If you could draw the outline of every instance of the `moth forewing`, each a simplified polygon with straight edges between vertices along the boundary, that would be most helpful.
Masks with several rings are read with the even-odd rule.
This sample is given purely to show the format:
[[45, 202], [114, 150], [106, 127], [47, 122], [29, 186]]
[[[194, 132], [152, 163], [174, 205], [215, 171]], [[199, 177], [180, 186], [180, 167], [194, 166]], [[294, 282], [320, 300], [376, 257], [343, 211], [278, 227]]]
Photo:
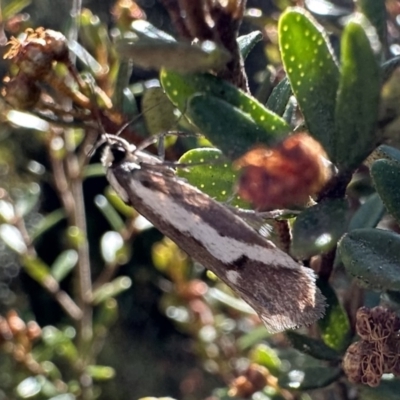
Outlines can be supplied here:
[[[127, 153], [125, 158], [120, 155], [113, 162], [106, 164], [108, 179], [115, 190], [141, 214], [164, 234], [173, 240], [188, 254], [213, 272], [251, 306], [258, 314], [270, 332], [275, 332], [313, 323], [323, 315], [326, 301], [316, 286], [316, 279], [313, 270], [300, 265], [269, 241], [263, 238], [241, 219], [228, 209], [185, 181], [165, 172], [165, 169], [144, 164]], [[115, 143], [111, 148], [111, 153], [116, 152]]]

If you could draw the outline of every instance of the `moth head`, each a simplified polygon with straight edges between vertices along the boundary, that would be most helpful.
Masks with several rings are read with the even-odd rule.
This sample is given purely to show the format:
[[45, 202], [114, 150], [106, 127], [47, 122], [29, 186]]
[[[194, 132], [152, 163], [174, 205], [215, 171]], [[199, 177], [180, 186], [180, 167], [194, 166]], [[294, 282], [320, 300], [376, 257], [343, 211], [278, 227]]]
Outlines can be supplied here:
[[101, 159], [102, 164], [107, 168], [109, 168], [114, 165], [117, 165], [121, 163], [126, 160], [128, 156], [134, 153], [136, 147], [130, 144], [124, 139], [118, 136], [114, 135], [107, 134], [103, 134], [99, 145], [106, 143], [106, 145], [103, 151]]

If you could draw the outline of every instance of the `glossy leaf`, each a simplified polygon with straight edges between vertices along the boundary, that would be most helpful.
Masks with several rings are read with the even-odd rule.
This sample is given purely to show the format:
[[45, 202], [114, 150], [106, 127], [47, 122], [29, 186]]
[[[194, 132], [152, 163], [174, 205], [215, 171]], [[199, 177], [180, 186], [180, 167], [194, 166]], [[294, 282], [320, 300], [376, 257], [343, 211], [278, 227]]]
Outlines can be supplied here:
[[305, 0], [304, 3], [306, 8], [312, 13], [318, 16], [323, 17], [327, 19], [336, 19], [344, 17], [350, 14], [352, 10], [347, 7], [342, 7], [334, 1], [326, 0]]
[[346, 26], [342, 36], [341, 47], [341, 72], [336, 110], [336, 134], [333, 139], [334, 146], [333, 150], [334, 154], [332, 161], [336, 163], [340, 169], [348, 170], [356, 168], [372, 151], [376, 145], [376, 128], [378, 116], [380, 91], [380, 69], [373, 50], [374, 30], [359, 14]]
[[326, 345], [340, 353], [344, 351], [348, 346], [351, 339], [350, 330], [350, 323], [346, 312], [340, 303], [333, 288], [327, 282], [319, 281], [318, 286], [326, 299], [327, 307], [324, 317], [318, 321], [318, 325], [321, 331], [321, 337]]
[[54, 262], [51, 267], [51, 274], [55, 279], [55, 280], [59, 282], [63, 280], [72, 270], [75, 266], [78, 260], [78, 253], [74, 250], [68, 250], [61, 252]]
[[[166, 93], [170, 99], [182, 113], [186, 113], [188, 100], [194, 95], [201, 93], [211, 95], [225, 101], [238, 108], [249, 116], [259, 128], [266, 132], [264, 140], [268, 140], [264, 144], [271, 145], [291, 131], [290, 126], [279, 116], [266, 108], [254, 98], [229, 83], [210, 74], [183, 75], [172, 71], [162, 70], [160, 74], [160, 81]], [[219, 114], [220, 119], [227, 119], [226, 115], [221, 112]], [[217, 114], [218, 110], [214, 110], [213, 114]]]
[[128, 261], [129, 257], [129, 251], [127, 246], [125, 246], [123, 237], [119, 232], [113, 231], [109, 231], [104, 233], [101, 239], [101, 244], [100, 244], [102, 256], [106, 263], [111, 264], [124, 264]]
[[251, 147], [258, 143], [270, 144], [276, 136], [267, 132], [259, 125], [246, 113], [240, 109], [216, 97], [206, 94], [198, 94], [190, 98], [188, 102], [186, 114], [189, 118], [212, 143], [224, 153], [228, 158], [235, 159], [242, 155]]
[[283, 13], [279, 21], [279, 43], [281, 51], [283, 64], [294, 94], [303, 113], [308, 128], [311, 135], [322, 144], [330, 157], [332, 153], [331, 142], [335, 132], [334, 119], [336, 95], [339, 78], [339, 70], [331, 47], [325, 31], [307, 12], [299, 8], [291, 8]]
[[400, 236], [392, 232], [378, 229], [367, 229], [362, 229], [354, 230], [343, 237], [339, 245], [339, 253], [342, 261], [348, 273], [355, 277], [367, 287], [372, 289], [383, 290], [395, 290], [400, 291]]
[[0, 238], [8, 247], [14, 251], [19, 254], [24, 254], [27, 250], [27, 248], [21, 233], [15, 226], [7, 224], [2, 224], [0, 227]]
[[281, 116], [284, 114], [285, 110], [290, 98], [292, 91], [289, 80], [288, 80], [287, 76], [276, 85], [268, 99], [266, 106], [270, 110]]
[[263, 38], [262, 32], [260, 31], [253, 31], [246, 35], [241, 36], [237, 38], [237, 40], [242, 57], [245, 59], [257, 43], [261, 41]]
[[371, 174], [375, 187], [388, 211], [399, 223], [400, 221], [400, 163], [388, 160], [382, 159], [374, 162], [371, 168]]
[[146, 20], [140, 19], [141, 20], [136, 20], [132, 22], [131, 27], [132, 31], [138, 35], [138, 37], [143, 38], [157, 39], [166, 43], [176, 42], [174, 37], [159, 29]]
[[[183, 177], [191, 184], [195, 186], [211, 197], [220, 202], [228, 201], [232, 196], [234, 192], [234, 187], [237, 180], [238, 174], [234, 169], [230, 161], [225, 158], [220, 150], [213, 148], [200, 148], [187, 151], [180, 159], [178, 163], [189, 164], [201, 164], [187, 167], [189, 168], [178, 168], [177, 172], [179, 176]], [[244, 206], [245, 202], [240, 202], [237, 197], [231, 204], [236, 205]]]
[[291, 253], [297, 258], [302, 259], [306, 259], [314, 255], [324, 253], [332, 249], [343, 234], [346, 232], [349, 218], [349, 210], [347, 202], [341, 199], [329, 199], [307, 209], [300, 214], [296, 219], [293, 226], [293, 237], [291, 249]]
[[317, 359], [321, 360], [334, 361], [339, 359], [340, 354], [338, 353], [330, 347], [329, 347], [323, 342], [319, 340], [303, 335], [297, 333], [293, 331], [287, 330], [286, 334], [291, 343], [293, 347], [301, 352], [309, 355]]
[[279, 379], [279, 386], [283, 388], [291, 389], [304, 390], [309, 390], [321, 388], [325, 387], [334, 382], [341, 376], [341, 368], [327, 367], [319, 366], [321, 367], [307, 367], [300, 371], [296, 374], [291, 375], [289, 379], [287, 376], [285, 376]]
[[16, 388], [15, 387], [16, 392], [19, 397], [24, 399], [33, 397], [40, 393], [42, 386], [40, 376], [36, 377], [32, 376], [27, 378], [26, 378], [18, 384]]
[[352, 217], [349, 226], [349, 231], [356, 229], [363, 228], [374, 228], [379, 222], [382, 218], [385, 212], [385, 208], [381, 199], [377, 193], [374, 193], [364, 202]]
[[14, 207], [12, 203], [8, 201], [0, 199], [0, 224], [10, 222], [15, 218], [15, 211]]

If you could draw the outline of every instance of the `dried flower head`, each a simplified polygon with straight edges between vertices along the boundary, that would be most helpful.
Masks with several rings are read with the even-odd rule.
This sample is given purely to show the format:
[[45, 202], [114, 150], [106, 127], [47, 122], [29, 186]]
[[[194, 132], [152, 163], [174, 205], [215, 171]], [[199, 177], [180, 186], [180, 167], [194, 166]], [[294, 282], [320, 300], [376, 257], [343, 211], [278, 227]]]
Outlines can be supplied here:
[[353, 343], [347, 350], [343, 360], [343, 369], [350, 381], [354, 383], [362, 383], [374, 387], [379, 385], [381, 378], [384, 373], [392, 373], [397, 374], [400, 370], [400, 354], [399, 349], [400, 343], [399, 330], [400, 320], [395, 313], [383, 307], [379, 306], [372, 309], [362, 307], [357, 311], [356, 318], [356, 331], [362, 340], [358, 342]]
[[41, 27], [34, 30], [30, 28], [25, 31], [25, 36], [23, 39], [11, 38], [8, 44], [11, 46], [8, 52], [3, 57], [11, 60], [18, 66], [20, 73], [21, 73], [32, 79], [41, 79], [48, 74], [51, 69], [53, 61], [61, 61], [69, 64], [69, 55], [67, 41], [64, 35], [56, 31], [45, 29]]
[[310, 136], [304, 133], [297, 133], [287, 138], [274, 148], [259, 147], [249, 151], [235, 162], [235, 166], [242, 171], [238, 184], [238, 194], [247, 201], [251, 202], [257, 210], [263, 211], [307, 204], [311, 196], [317, 194], [322, 188], [330, 176], [330, 165], [325, 152], [319, 143]]

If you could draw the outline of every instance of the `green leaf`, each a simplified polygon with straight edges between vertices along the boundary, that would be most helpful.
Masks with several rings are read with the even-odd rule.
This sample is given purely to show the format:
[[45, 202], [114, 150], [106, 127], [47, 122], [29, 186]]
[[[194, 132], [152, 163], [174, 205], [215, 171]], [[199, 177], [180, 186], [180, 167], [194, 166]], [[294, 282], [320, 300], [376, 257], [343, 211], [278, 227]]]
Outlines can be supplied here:
[[176, 122], [176, 117], [174, 114], [174, 106], [160, 87], [152, 87], [145, 90], [142, 97], [142, 110], [146, 110], [143, 115], [147, 129], [149, 135], [156, 135], [168, 131]]
[[[229, 200], [234, 192], [234, 186], [237, 180], [238, 174], [234, 169], [230, 161], [225, 158], [220, 150], [213, 148], [200, 148], [187, 151], [179, 160], [179, 163], [188, 164], [201, 164], [187, 167], [189, 168], [177, 168], [177, 174], [185, 179], [191, 184], [195, 186], [211, 197], [220, 202], [225, 202]], [[231, 204], [244, 207], [249, 205], [237, 198]]]
[[276, 352], [270, 347], [265, 344], [260, 344], [252, 350], [249, 358], [253, 362], [257, 364], [266, 367], [274, 376], [278, 375], [281, 371], [281, 361]]
[[323, 342], [319, 340], [303, 335], [297, 333], [289, 330], [285, 332], [293, 347], [301, 352], [309, 355], [319, 360], [336, 361], [340, 358], [340, 354], [338, 353], [330, 347], [329, 347]]
[[310, 133], [325, 149], [330, 157], [332, 154], [331, 142], [335, 132], [334, 120], [336, 95], [339, 79], [339, 70], [326, 34], [323, 28], [305, 11], [299, 8], [291, 8], [283, 13], [279, 21], [279, 42], [283, 64], [294, 94], [302, 111]]
[[327, 367], [319, 366], [321, 367], [307, 367], [305, 368], [297, 374], [290, 375], [291, 380], [287, 375], [279, 379], [279, 386], [283, 388], [291, 389], [304, 390], [309, 390], [321, 388], [325, 387], [334, 382], [342, 375], [341, 368]]
[[[64, 209], [57, 209], [44, 217], [35, 228], [35, 229], [32, 234], [32, 240], [35, 240], [52, 228], [61, 221], [65, 218], [65, 213]], [[103, 176], [104, 174], [104, 166], [103, 168]]]
[[391, 146], [385, 145], [381, 145], [374, 151], [373, 156], [373, 161], [375, 161], [379, 159], [386, 159], [395, 162], [400, 163], [400, 150], [397, 149]]
[[379, 222], [383, 216], [385, 212], [385, 208], [381, 199], [377, 193], [375, 193], [368, 197], [368, 198], [360, 207], [353, 216], [350, 222], [349, 227], [349, 231], [356, 229], [363, 228], [374, 228]]
[[111, 98], [113, 106], [116, 110], [120, 111], [129, 118], [132, 118], [138, 114], [137, 103], [134, 94], [130, 91], [128, 87], [129, 83], [129, 79], [132, 73], [133, 65], [128, 61], [120, 61], [116, 75], [114, 86], [114, 90]]
[[[166, 93], [170, 99], [180, 111], [185, 115], [188, 101], [193, 95], [201, 93], [211, 95], [227, 102], [239, 109], [244, 113], [248, 115], [260, 129], [266, 131], [263, 144], [271, 145], [288, 134], [291, 130], [290, 126], [279, 116], [266, 108], [254, 98], [227, 82], [212, 75], [208, 74], [183, 75], [172, 71], [162, 70], [160, 74], [160, 81]], [[220, 112], [219, 119], [227, 119], [227, 115]], [[214, 110], [214, 116], [219, 110]]]
[[241, 335], [237, 340], [236, 343], [241, 352], [242, 351], [246, 350], [258, 344], [262, 341], [266, 339], [271, 336], [264, 325], [260, 325]]
[[28, 185], [20, 196], [18, 196], [15, 202], [15, 210], [19, 216], [25, 216], [32, 211], [37, 204], [39, 200], [41, 195], [41, 191], [40, 186], [36, 183], [32, 183]]
[[25, 379], [19, 383], [15, 389], [17, 394], [19, 397], [24, 399], [33, 397], [40, 393], [42, 386], [41, 382], [43, 377], [44, 376], [38, 376], [34, 377], [32, 376]]
[[101, 381], [108, 380], [114, 378], [115, 374], [115, 372], [114, 368], [108, 366], [94, 365], [87, 365], [86, 370], [87, 374], [95, 380], [97, 381]]
[[382, 159], [374, 162], [371, 168], [371, 175], [376, 189], [388, 211], [396, 220], [398, 222], [400, 222], [400, 162]]
[[58, 282], [62, 281], [72, 270], [75, 266], [78, 260], [78, 253], [74, 250], [67, 250], [60, 253], [59, 255], [53, 263], [51, 267], [51, 274], [55, 279]]
[[282, 116], [284, 114], [285, 110], [290, 98], [292, 91], [289, 80], [286, 76], [285, 78], [280, 81], [275, 87], [272, 92], [266, 104], [267, 108], [278, 115]]
[[[131, 207], [127, 205], [113, 189], [110, 186], [106, 188], [105, 193], [106, 198], [109, 203], [115, 210], [119, 212], [123, 215], [128, 218], [133, 218], [137, 214], [135, 210]], [[113, 229], [118, 231], [124, 224], [122, 220], [118, 215], [119, 219], [120, 220], [114, 219], [114, 215], [108, 214], [108, 208], [104, 214], [104, 215], [109, 222]], [[103, 211], [102, 206], [104, 205], [100, 204], [99, 208]]]
[[198, 72], [205, 72], [211, 69], [219, 70], [224, 67], [231, 58], [230, 53], [224, 48], [211, 41], [207, 41], [194, 44], [187, 42], [176, 42], [165, 41], [158, 38], [143, 37], [135, 39], [121, 39], [116, 44], [116, 49], [119, 55], [122, 59], [129, 60], [134, 64], [142, 68], [159, 70], [163, 68], [187, 74]]
[[149, 22], [142, 19], [136, 20], [131, 24], [131, 28], [133, 32], [137, 34], [138, 37], [143, 38], [157, 39], [166, 43], [176, 42], [175, 38], [164, 31], [157, 28]]
[[2, 6], [2, 17], [3, 21], [6, 21], [22, 11], [25, 8], [30, 5], [32, 1], [30, 0], [13, 0]]
[[71, 339], [70, 333], [75, 331], [69, 327], [66, 328], [65, 331], [61, 331], [53, 326], [45, 326], [42, 331], [42, 340], [46, 346], [46, 350], [51, 349], [59, 356], [61, 356], [71, 362], [75, 363], [79, 357], [78, 351]]
[[20, 255], [26, 253], [27, 247], [25, 243], [21, 233], [15, 226], [8, 224], [0, 224], [0, 239], [11, 249]]
[[222, 69], [231, 58], [231, 54], [224, 48], [211, 41], [205, 41], [200, 43], [192, 44], [189, 42], [178, 42], [171, 36], [165, 32], [158, 29], [148, 22], [143, 20], [136, 20], [131, 25], [131, 29], [137, 34], [137, 38], [131, 39], [123, 39], [117, 43], [116, 47], [122, 58], [129, 59], [135, 64], [143, 68], [158, 69], [165, 68], [184, 73], [203, 72], [212, 69]]
[[189, 118], [212, 143], [224, 153], [229, 158], [234, 159], [240, 156], [257, 143], [269, 144], [277, 137], [272, 133], [268, 133], [247, 114], [240, 109], [216, 97], [206, 94], [198, 94], [190, 98], [188, 102], [186, 114]]
[[97, 195], [94, 200], [97, 207], [109, 223], [114, 230], [118, 232], [124, 230], [125, 224], [121, 217], [113, 206], [104, 195]]
[[387, 13], [385, 5], [385, 1], [381, 0], [356, 0], [355, 2], [358, 11], [365, 15], [365, 16], [374, 27], [378, 35], [379, 39], [377, 38], [382, 46], [386, 46], [387, 42]]
[[14, 206], [11, 202], [3, 200], [0, 199], [0, 224], [1, 224], [14, 221], [15, 215], [15, 211]]
[[132, 283], [131, 279], [126, 276], [120, 276], [111, 282], [104, 284], [96, 290], [94, 291], [93, 295], [93, 299], [92, 301], [95, 306], [103, 302], [112, 297], [114, 297], [130, 288]]
[[246, 59], [248, 55], [257, 43], [261, 41], [263, 38], [262, 32], [260, 31], [253, 31], [246, 35], [241, 36], [237, 38], [238, 45], [243, 59]]
[[85, 178], [100, 177], [105, 176], [105, 171], [104, 166], [100, 163], [93, 163], [95, 164], [90, 164], [85, 166], [83, 170], [83, 175]]
[[342, 261], [348, 273], [355, 277], [367, 287], [372, 289], [383, 290], [383, 289], [400, 291], [400, 236], [392, 232], [383, 230], [366, 228], [364, 229], [353, 230], [344, 236], [339, 245], [339, 253]]
[[76, 400], [76, 396], [70, 393], [66, 393], [62, 394], [59, 394], [55, 396], [48, 399], [49, 400]]
[[100, 330], [103, 330], [105, 326], [107, 328], [112, 326], [118, 319], [118, 303], [114, 298], [110, 298], [99, 304], [96, 309], [95, 330], [98, 325]]
[[327, 307], [324, 317], [318, 321], [318, 325], [321, 331], [321, 337], [326, 345], [338, 352], [342, 352], [347, 348], [350, 343], [351, 338], [350, 331], [350, 323], [346, 312], [339, 302], [335, 292], [329, 284], [330, 283], [319, 280], [318, 282], [318, 286], [326, 299]]
[[336, 109], [336, 134], [333, 140], [333, 156], [332, 161], [338, 165], [339, 169], [351, 170], [357, 167], [373, 150], [377, 143], [376, 132], [379, 108], [380, 88], [381, 84], [380, 77], [380, 69], [371, 45], [373, 39], [374, 29], [358, 14], [345, 28], [342, 36], [341, 47], [341, 72]]
[[393, 379], [389, 380], [382, 380], [378, 387], [372, 388], [365, 385], [360, 385], [359, 390], [360, 395], [360, 399], [365, 400], [398, 400], [400, 391], [400, 381], [397, 379]]
[[22, 257], [21, 262], [25, 272], [33, 279], [39, 283], [44, 284], [45, 282], [51, 275], [49, 266], [43, 261], [37, 257], [29, 256], [27, 255]]
[[293, 238], [291, 248], [291, 253], [297, 258], [302, 259], [306, 259], [314, 255], [324, 253], [334, 248], [341, 236], [346, 232], [349, 218], [349, 208], [346, 200], [340, 199], [328, 199], [318, 204], [303, 211], [296, 219], [293, 226]]
[[101, 239], [101, 252], [102, 256], [106, 263], [111, 264], [124, 264], [130, 259], [130, 254], [129, 247], [125, 245], [124, 240], [122, 236], [119, 232], [113, 231], [109, 231], [104, 233]]

